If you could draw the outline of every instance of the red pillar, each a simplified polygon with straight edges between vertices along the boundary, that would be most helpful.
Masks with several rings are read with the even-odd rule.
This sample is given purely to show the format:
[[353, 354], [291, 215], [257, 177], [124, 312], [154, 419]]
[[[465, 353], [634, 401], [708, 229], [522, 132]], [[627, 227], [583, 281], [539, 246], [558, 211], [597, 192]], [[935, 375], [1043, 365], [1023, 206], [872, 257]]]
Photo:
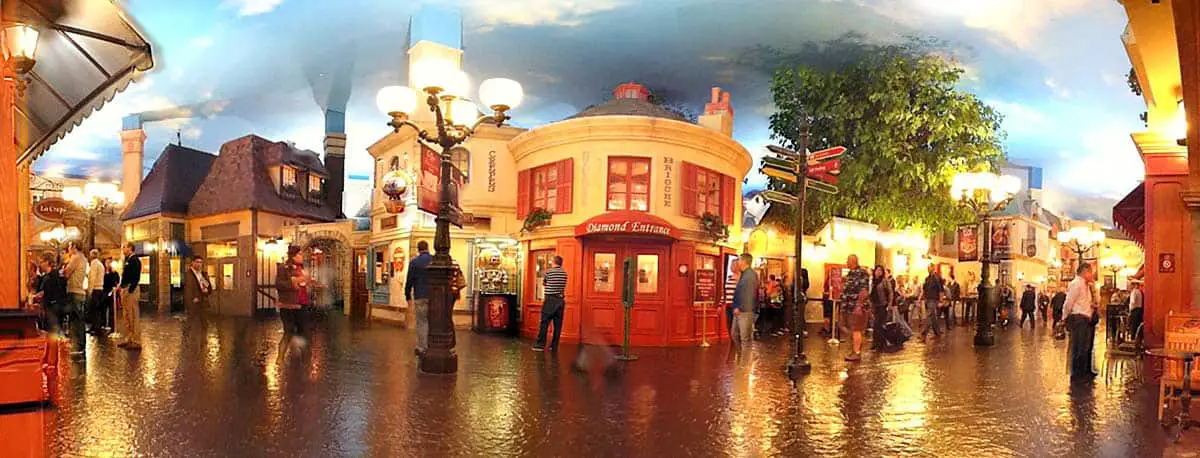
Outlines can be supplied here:
[[0, 258], [0, 308], [20, 308], [20, 263], [22, 258], [20, 254], [19, 194], [17, 174], [16, 103], [15, 80], [6, 68], [0, 80], [0, 252], [9, 254]]
[[[1193, 239], [1191, 229], [1192, 217], [1181, 196], [1187, 188], [1188, 172], [1187, 155], [1172, 141], [1165, 139], [1151, 140], [1148, 134], [1138, 134], [1135, 139], [1142, 153], [1146, 171], [1145, 182], [1145, 302], [1145, 336], [1147, 347], [1162, 346], [1165, 318], [1170, 311], [1180, 312], [1186, 310], [1192, 296], [1189, 280], [1192, 270]], [[1165, 256], [1174, 258], [1176, 264], [1170, 269], [1162, 268], [1159, 261]]]

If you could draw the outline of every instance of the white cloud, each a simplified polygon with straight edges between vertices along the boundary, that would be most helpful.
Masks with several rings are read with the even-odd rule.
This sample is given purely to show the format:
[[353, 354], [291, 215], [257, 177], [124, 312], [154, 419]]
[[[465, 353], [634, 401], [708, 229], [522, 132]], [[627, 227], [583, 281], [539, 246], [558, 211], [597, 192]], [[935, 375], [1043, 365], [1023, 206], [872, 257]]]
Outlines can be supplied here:
[[1059, 18], [1106, 0], [875, 0], [859, 0], [886, 16], [911, 25], [925, 25], [928, 21], [943, 18], [959, 20], [967, 27], [992, 31], [1019, 48], [1028, 49], [1038, 46], [1040, 35], [1051, 22]]
[[1062, 87], [1056, 79], [1051, 77], [1047, 77], [1044, 81], [1044, 84], [1056, 95], [1063, 98], [1068, 98], [1072, 96], [1072, 91], [1066, 88]]
[[1144, 166], [1126, 129], [1119, 125], [1095, 126], [1083, 131], [1079, 140], [1080, 150], [1067, 153], [1071, 160], [1058, 163], [1054, 168], [1055, 175], [1047, 178], [1046, 182], [1055, 182], [1068, 189], [1112, 199], [1120, 199], [1140, 181], [1144, 179]]
[[282, 4], [284, 0], [225, 0], [224, 5], [237, 8], [239, 16], [250, 16], [264, 14], [270, 12]]
[[1002, 124], [1004, 130], [1011, 134], [1022, 133], [1031, 133], [1036, 134], [1044, 132], [1044, 127], [1043, 123], [1046, 119], [1045, 114], [1034, 108], [1018, 102], [1008, 102], [997, 100], [989, 100], [984, 102], [995, 109], [1004, 116]]
[[477, 27], [482, 31], [488, 31], [499, 25], [533, 26], [538, 25], [552, 25], [570, 27], [580, 26], [587, 15], [612, 10], [626, 4], [628, 0], [529, 0], [518, 2], [499, 2], [492, 0], [466, 0], [463, 6], [468, 13], [466, 19], [481, 22], [483, 26]]
[[192, 39], [189, 43], [192, 46], [197, 48], [204, 49], [211, 47], [214, 42], [214, 38], [210, 36], [201, 36]]

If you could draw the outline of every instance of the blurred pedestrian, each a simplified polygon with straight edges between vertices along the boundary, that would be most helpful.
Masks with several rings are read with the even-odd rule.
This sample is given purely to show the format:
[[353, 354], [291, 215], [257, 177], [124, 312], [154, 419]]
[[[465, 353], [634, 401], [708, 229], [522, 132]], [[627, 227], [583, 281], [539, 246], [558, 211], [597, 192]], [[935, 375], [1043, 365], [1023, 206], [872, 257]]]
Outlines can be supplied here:
[[105, 268], [99, 254], [99, 250], [92, 249], [89, 254], [90, 260], [88, 270], [88, 285], [89, 295], [86, 310], [86, 323], [88, 328], [87, 333], [96, 336], [101, 335], [103, 331], [104, 280]]
[[85, 321], [88, 292], [88, 288], [86, 287], [88, 263], [76, 242], [72, 241], [67, 243], [67, 260], [63, 268], [63, 275], [67, 280], [67, 302], [64, 315], [72, 344], [70, 354], [76, 357], [82, 357], [86, 348]]
[[1072, 380], [1090, 379], [1097, 375], [1092, 366], [1095, 330], [1099, 317], [1099, 311], [1093, 296], [1093, 284], [1096, 274], [1091, 265], [1083, 262], [1077, 269], [1077, 276], [1069, 285], [1065, 302], [1066, 323], [1069, 333], [1069, 363]]
[[957, 281], [954, 274], [952, 272], [947, 283], [947, 289], [948, 303], [946, 318], [946, 330], [952, 328], [956, 321], [956, 314], [955, 310], [962, 302], [962, 294], [961, 287]]
[[1050, 303], [1050, 297], [1047, 293], [1048, 287], [1039, 288], [1038, 295], [1038, 310], [1041, 318], [1044, 324], [1049, 323], [1048, 316], [1048, 311]]
[[1129, 279], [1130, 286], [1129, 301], [1129, 327], [1128, 331], [1131, 339], [1137, 339], [1139, 329], [1143, 322], [1144, 311], [1143, 306], [1144, 296], [1142, 291], [1143, 283], [1141, 279]]
[[859, 261], [856, 255], [852, 254], [848, 256], [846, 265], [849, 271], [844, 281], [840, 301], [844, 324], [851, 330], [852, 340], [852, 352], [844, 358], [848, 361], [860, 361], [863, 342], [863, 333], [867, 326], [867, 311], [870, 286], [870, 274], [859, 265]]
[[733, 342], [743, 350], [749, 350], [753, 340], [754, 324], [759, 306], [757, 302], [757, 292], [759, 288], [759, 280], [756, 272], [751, 268], [753, 261], [752, 255], [745, 253], [740, 256], [736, 266], [741, 274], [736, 286], [733, 299], [734, 331]]
[[303, 270], [303, 250], [298, 246], [288, 246], [287, 257], [277, 268], [275, 284], [278, 294], [276, 303], [283, 331], [278, 347], [277, 358], [281, 360], [289, 351], [289, 347], [303, 348], [307, 343], [306, 339], [308, 322], [303, 310], [308, 301], [307, 294], [308, 279]]
[[140, 281], [142, 270], [140, 259], [134, 255], [134, 242], [126, 242], [123, 246], [124, 263], [119, 286], [118, 304], [121, 310], [122, 326], [122, 338], [118, 346], [127, 350], [136, 351], [141, 349], [140, 340]]
[[184, 278], [184, 292], [185, 312], [190, 320], [205, 322], [209, 311], [209, 297], [213, 290], [212, 282], [205, 270], [205, 259], [201, 256], [193, 256]]
[[419, 355], [424, 354], [427, 349], [428, 335], [428, 310], [430, 293], [428, 281], [428, 267], [433, 258], [429, 253], [429, 246], [427, 241], [422, 240], [417, 243], [418, 255], [410, 261], [404, 289], [405, 298], [408, 303], [410, 309], [414, 310], [416, 324], [417, 342], [415, 353]]
[[873, 340], [872, 349], [877, 351], [885, 349], [889, 344], [885, 336], [885, 327], [891, 316], [891, 311], [894, 306], [894, 294], [891, 282], [887, 279], [885, 270], [882, 265], [877, 265], [872, 272], [871, 291], [869, 297], [873, 312]]
[[562, 267], [563, 257], [555, 255], [550, 266], [543, 275], [543, 282], [545, 299], [542, 308], [537, 339], [533, 347], [533, 351], [545, 351], [546, 337], [550, 324], [554, 325], [553, 336], [549, 348], [553, 352], [557, 351], [563, 324], [565, 309], [564, 293], [568, 278], [567, 274]]
[[938, 324], [938, 311], [941, 306], [942, 298], [945, 293], [945, 287], [936, 269], [936, 265], [930, 263], [927, 268], [928, 274], [922, 288], [919, 299], [923, 302], [925, 308], [926, 322], [921, 334], [923, 338], [927, 337], [928, 332], [932, 330], [936, 337], [942, 336]]
[[61, 315], [65, 312], [67, 300], [67, 292], [66, 279], [62, 277], [61, 272], [57, 265], [58, 257], [57, 253], [48, 251], [41, 254], [38, 260], [39, 275], [37, 292], [34, 296], [34, 300], [40, 305], [42, 313], [42, 325], [49, 333], [57, 335], [62, 332], [62, 324]]
[[1032, 284], [1028, 284], [1023, 292], [1020, 303], [1020, 307], [1022, 313], [1019, 324], [1019, 328], [1023, 327], [1027, 319], [1031, 323], [1031, 329], [1036, 329], [1036, 301], [1037, 301], [1035, 289]]
[[102, 320], [108, 332], [116, 332], [117, 330], [115, 305], [117, 300], [116, 295], [118, 291], [117, 288], [120, 283], [120, 274], [115, 271], [115, 261], [110, 257], [106, 257], [103, 262], [105, 273], [103, 279], [103, 290], [104, 300], [102, 314]]

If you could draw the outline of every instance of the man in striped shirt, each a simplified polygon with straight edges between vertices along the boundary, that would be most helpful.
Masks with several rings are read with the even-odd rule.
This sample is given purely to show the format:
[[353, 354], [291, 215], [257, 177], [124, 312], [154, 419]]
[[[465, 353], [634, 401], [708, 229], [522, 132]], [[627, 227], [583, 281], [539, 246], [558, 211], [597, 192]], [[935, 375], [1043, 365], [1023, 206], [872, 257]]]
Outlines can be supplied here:
[[554, 331], [552, 340], [549, 348], [552, 352], [557, 350], [562, 328], [565, 304], [563, 296], [567, 281], [567, 274], [562, 268], [563, 258], [559, 256], [554, 256], [551, 266], [543, 275], [544, 298], [537, 341], [533, 347], [534, 351], [544, 351], [546, 336], [549, 324], [553, 321]]

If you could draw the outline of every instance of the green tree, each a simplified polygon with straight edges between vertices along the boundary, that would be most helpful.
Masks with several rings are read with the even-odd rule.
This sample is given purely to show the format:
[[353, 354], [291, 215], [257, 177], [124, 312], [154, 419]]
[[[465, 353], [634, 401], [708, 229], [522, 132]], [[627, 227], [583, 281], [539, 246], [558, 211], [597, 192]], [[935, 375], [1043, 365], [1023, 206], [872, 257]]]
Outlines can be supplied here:
[[[1003, 158], [1001, 116], [973, 95], [956, 88], [963, 71], [938, 54], [927, 52], [921, 42], [904, 45], [875, 46], [857, 45], [858, 59], [831, 66], [793, 65], [777, 69], [772, 80], [772, 96], [778, 111], [770, 117], [772, 138], [791, 148], [798, 148], [800, 116], [807, 116], [810, 127], [809, 149], [813, 151], [840, 145], [849, 148], [843, 158], [837, 196], [809, 191], [805, 233], [823, 227], [833, 215], [868, 221], [887, 227], [919, 227], [936, 230], [952, 227], [970, 218], [949, 198], [949, 187], [956, 172], [994, 170]], [[782, 227], [790, 227], [792, 212], [771, 212], [770, 222]], [[791, 191], [791, 185], [771, 179], [769, 189]]]

